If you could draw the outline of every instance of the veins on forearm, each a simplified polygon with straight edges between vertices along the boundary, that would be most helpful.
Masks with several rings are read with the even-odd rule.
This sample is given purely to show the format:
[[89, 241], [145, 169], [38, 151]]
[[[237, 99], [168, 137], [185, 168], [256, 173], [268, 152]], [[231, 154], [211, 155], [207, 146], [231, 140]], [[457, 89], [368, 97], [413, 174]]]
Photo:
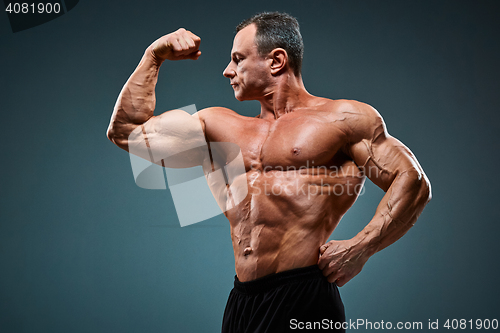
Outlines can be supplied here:
[[130, 77], [123, 88], [116, 105], [116, 112], [120, 122], [138, 125], [144, 123], [153, 116], [156, 102], [155, 92], [155, 88], [158, 76], [159, 66], [155, 64], [145, 55], [136, 69]]
[[430, 187], [423, 173], [413, 168], [399, 172], [383, 199], [372, 222], [363, 230], [361, 240], [365, 243], [369, 244], [377, 252], [393, 243], [404, 235], [415, 223], [417, 219], [430, 197]]

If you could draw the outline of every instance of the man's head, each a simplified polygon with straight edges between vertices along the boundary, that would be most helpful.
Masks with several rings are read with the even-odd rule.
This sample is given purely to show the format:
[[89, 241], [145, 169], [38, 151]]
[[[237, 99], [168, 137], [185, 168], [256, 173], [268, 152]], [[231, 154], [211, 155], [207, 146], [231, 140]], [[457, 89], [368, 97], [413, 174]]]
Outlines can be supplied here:
[[290, 15], [275, 12], [258, 14], [244, 21], [237, 26], [237, 33], [235, 37], [231, 54], [231, 61], [224, 71], [224, 76], [231, 78], [231, 83], [235, 91], [235, 97], [239, 100], [259, 99], [260, 96], [265, 95], [275, 82], [273, 78], [280, 74], [287, 72], [300, 78], [303, 50], [303, 44], [297, 20]]
[[300, 76], [304, 47], [302, 37], [300, 33], [298, 21], [289, 14], [276, 12], [263, 12], [243, 21], [235, 28], [237, 33], [252, 23], [257, 27], [255, 38], [255, 42], [260, 55], [265, 56], [271, 51], [276, 48], [282, 48], [287, 52], [289, 65], [296, 76]]

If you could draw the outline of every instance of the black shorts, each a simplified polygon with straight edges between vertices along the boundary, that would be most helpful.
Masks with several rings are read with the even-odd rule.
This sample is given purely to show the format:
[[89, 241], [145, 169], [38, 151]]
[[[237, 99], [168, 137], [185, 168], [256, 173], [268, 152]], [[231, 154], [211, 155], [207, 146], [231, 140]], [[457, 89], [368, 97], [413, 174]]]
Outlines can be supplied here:
[[345, 320], [344, 308], [336, 284], [328, 282], [317, 265], [315, 265], [270, 275], [248, 282], [241, 282], [235, 277], [234, 287], [230, 293], [223, 317], [222, 333], [271, 333], [304, 331], [311, 332], [346, 332], [339, 327]]

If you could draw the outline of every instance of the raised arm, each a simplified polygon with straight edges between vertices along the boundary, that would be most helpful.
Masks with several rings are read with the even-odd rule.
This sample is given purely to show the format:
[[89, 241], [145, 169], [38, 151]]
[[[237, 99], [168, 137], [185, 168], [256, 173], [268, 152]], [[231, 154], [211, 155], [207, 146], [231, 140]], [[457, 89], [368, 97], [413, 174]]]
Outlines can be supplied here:
[[410, 150], [399, 141], [388, 134], [381, 116], [376, 110], [365, 104], [356, 102], [352, 102], [348, 111], [351, 130], [348, 134], [350, 141], [345, 150], [353, 159], [360, 169], [371, 180], [386, 192], [379, 205], [373, 218], [363, 230], [350, 240], [340, 241], [331, 241], [320, 248], [320, 257], [318, 264], [330, 282], [336, 282], [340, 287], [359, 273], [370, 256], [393, 243], [400, 238], [413, 226], [424, 207], [431, 198], [431, 189], [429, 181], [417, 160]]
[[165, 164], [164, 158], [175, 155], [184, 154], [186, 165], [177, 165], [170, 159], [174, 166], [182, 166], [186, 167], [201, 164], [204, 149], [197, 149], [197, 147], [206, 147], [204, 135], [204, 124], [197, 115], [192, 116], [181, 110], [174, 110], [166, 112], [158, 116], [154, 116], [155, 102], [155, 89], [161, 64], [166, 60], [198, 59], [201, 53], [199, 50], [200, 38], [189, 31], [182, 28], [160, 38], [147, 48], [139, 64], [122, 89], [115, 106], [107, 132], [108, 138], [119, 147], [147, 159], [159, 164]]

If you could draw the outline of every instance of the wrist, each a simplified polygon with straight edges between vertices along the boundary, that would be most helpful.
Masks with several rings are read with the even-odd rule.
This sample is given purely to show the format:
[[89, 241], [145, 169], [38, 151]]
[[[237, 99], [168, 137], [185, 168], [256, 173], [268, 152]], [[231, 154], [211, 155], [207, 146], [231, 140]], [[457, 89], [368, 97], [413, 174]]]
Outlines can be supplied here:
[[146, 58], [158, 67], [162, 66], [160, 65], [166, 60], [162, 58], [155, 54], [153, 46], [155, 44], [153, 44], [147, 48], [145, 52], [144, 57]]
[[373, 233], [363, 230], [351, 239], [352, 243], [352, 247], [357, 248], [362, 254], [367, 259], [379, 251], [380, 243], [377, 239], [377, 237], [373, 235]]

